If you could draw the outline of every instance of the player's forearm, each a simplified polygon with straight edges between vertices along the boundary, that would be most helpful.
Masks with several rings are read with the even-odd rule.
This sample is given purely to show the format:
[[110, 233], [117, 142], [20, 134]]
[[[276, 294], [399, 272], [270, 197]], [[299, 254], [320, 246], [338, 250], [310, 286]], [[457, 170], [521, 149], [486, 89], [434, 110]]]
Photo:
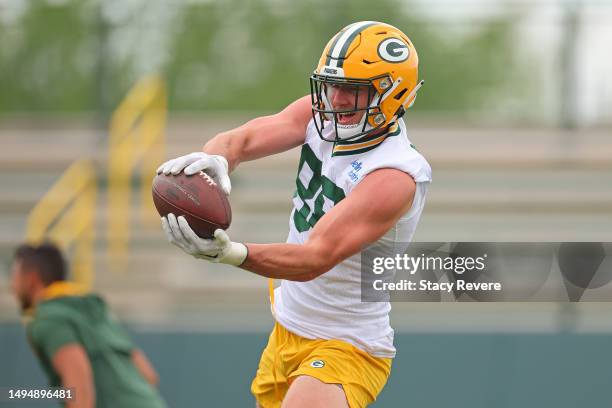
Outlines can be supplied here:
[[243, 149], [247, 136], [247, 130], [243, 126], [232, 130], [220, 133], [205, 144], [202, 151], [209, 154], [220, 155], [226, 158], [228, 162], [229, 172], [232, 172], [238, 165], [242, 161], [244, 161], [243, 155]]
[[306, 281], [311, 280], [326, 272], [339, 262], [335, 255], [314, 246], [305, 244], [305, 245], [283, 243], [281, 244], [247, 244], [248, 250], [248, 257], [240, 267], [265, 277], [290, 280], [295, 281]]

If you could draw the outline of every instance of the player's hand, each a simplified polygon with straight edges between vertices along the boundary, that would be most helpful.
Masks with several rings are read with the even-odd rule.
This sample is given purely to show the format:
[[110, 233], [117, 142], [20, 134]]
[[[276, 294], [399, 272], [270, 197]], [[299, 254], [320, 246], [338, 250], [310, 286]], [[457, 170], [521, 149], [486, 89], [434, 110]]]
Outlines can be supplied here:
[[197, 258], [206, 260], [217, 263], [224, 263], [238, 266], [242, 264], [246, 258], [248, 253], [245, 245], [241, 243], [232, 242], [226, 232], [221, 229], [217, 229], [214, 233], [214, 237], [210, 239], [205, 239], [201, 238], [192, 230], [184, 216], [177, 217], [171, 213], [165, 217], [161, 217], [162, 227], [169, 241], [187, 253]]
[[203, 171], [209, 175], [219, 185], [226, 195], [229, 195], [231, 190], [231, 184], [228, 172], [228, 163], [224, 156], [216, 155], [210, 155], [203, 152], [195, 152], [167, 161], [160, 166], [157, 170], [157, 174], [176, 175], [183, 171], [187, 175], [192, 175]]

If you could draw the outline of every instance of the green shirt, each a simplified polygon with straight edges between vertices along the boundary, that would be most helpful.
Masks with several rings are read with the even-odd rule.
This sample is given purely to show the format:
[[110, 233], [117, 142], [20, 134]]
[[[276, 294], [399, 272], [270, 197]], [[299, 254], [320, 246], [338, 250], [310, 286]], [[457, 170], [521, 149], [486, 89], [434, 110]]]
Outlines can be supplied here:
[[90, 361], [94, 378], [96, 397], [96, 407], [131, 408], [145, 407], [149, 408], [166, 407], [156, 389], [147, 382], [132, 362], [131, 355], [134, 347], [130, 339], [118, 322], [111, 317], [104, 301], [97, 295], [89, 294], [82, 296], [62, 296], [43, 301], [38, 304], [27, 330], [30, 341], [49, 379], [51, 386], [61, 386], [61, 380], [51, 364], [54, 355], [62, 346], [72, 343], [78, 343], [85, 349]]

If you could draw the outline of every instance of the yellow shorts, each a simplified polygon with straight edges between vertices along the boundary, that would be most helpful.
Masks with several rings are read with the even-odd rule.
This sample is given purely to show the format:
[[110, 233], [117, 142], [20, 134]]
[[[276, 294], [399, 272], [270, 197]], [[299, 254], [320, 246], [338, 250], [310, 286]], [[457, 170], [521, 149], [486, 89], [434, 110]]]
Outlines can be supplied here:
[[341, 385], [346, 395], [350, 408], [358, 408], [365, 407], [374, 401], [384, 386], [391, 371], [392, 359], [374, 357], [346, 342], [339, 340], [307, 339], [290, 332], [278, 323], [276, 323], [271, 334], [267, 345], [263, 352], [255, 378], [252, 383], [251, 390], [259, 404], [265, 408], [279, 408], [291, 382], [299, 376], [306, 375], [316, 378], [325, 383]]

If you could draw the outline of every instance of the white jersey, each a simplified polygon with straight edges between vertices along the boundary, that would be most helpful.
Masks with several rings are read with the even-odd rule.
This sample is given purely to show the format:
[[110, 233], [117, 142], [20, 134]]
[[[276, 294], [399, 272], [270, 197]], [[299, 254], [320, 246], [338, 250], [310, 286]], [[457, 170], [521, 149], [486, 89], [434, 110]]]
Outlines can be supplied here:
[[[407, 137], [405, 124], [401, 119], [396, 129], [388, 135], [359, 141], [336, 144], [321, 140], [312, 120], [307, 127], [306, 138], [302, 149], [296, 182], [297, 190], [293, 198], [294, 206], [290, 219], [290, 230], [287, 242], [301, 244], [306, 242], [312, 228], [320, 218], [336, 204], [351, 193], [355, 187], [368, 173], [381, 168], [395, 168], [410, 174], [414, 179], [417, 186], [412, 207], [378, 242], [391, 242], [406, 243], [412, 239], [424, 205], [427, 187], [431, 180], [431, 168], [423, 156], [417, 152]], [[390, 304], [386, 302], [361, 302], [361, 253], [350, 257], [315, 279], [305, 282], [283, 281], [275, 291], [274, 314], [278, 322], [290, 331], [305, 338], [338, 339], [348, 342], [376, 357], [394, 357], [393, 331], [389, 323]], [[325, 131], [331, 133], [331, 126], [327, 126]]]

